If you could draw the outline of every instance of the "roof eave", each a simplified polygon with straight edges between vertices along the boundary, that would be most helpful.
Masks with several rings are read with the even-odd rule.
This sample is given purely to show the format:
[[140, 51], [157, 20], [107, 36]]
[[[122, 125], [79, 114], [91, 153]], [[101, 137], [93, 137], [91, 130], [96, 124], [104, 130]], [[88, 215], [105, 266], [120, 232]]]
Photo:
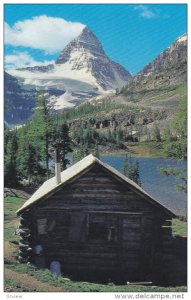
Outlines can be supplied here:
[[78, 171], [80, 172], [76, 172], [74, 176], [68, 178], [66, 181], [62, 182], [47, 193], [42, 196], [38, 198], [28, 205], [24, 205], [16, 212], [18, 216], [28, 209], [35, 205], [38, 202], [42, 200], [42, 201], [48, 198], [49, 197], [64, 186], [68, 184], [73, 181], [82, 174], [87, 172], [91, 167], [97, 163], [107, 170], [111, 175], [115, 175], [116, 178], [124, 183], [129, 185], [132, 190], [139, 194], [151, 203], [156, 206], [164, 210], [169, 216], [173, 218], [177, 217], [171, 210], [160, 203], [150, 195], [134, 182], [109, 165], [105, 163], [104, 163], [97, 158], [92, 155], [87, 156], [90, 160], [84, 169], [83, 168]]
[[[63, 182], [56, 186], [50, 191], [46, 194], [45, 194], [41, 197], [36, 200], [32, 203], [26, 206], [23, 205], [21, 208], [16, 211], [17, 216], [21, 215], [24, 211], [34, 206], [40, 201], [42, 201], [48, 198], [56, 192], [60, 190], [61, 188], [75, 180], [78, 176], [87, 172], [96, 162], [96, 160], [95, 159], [92, 163], [85, 168], [84, 169], [84, 170], [80, 172], [73, 177], [68, 179], [67, 181]], [[30, 198], [29, 199], [30, 201]]]

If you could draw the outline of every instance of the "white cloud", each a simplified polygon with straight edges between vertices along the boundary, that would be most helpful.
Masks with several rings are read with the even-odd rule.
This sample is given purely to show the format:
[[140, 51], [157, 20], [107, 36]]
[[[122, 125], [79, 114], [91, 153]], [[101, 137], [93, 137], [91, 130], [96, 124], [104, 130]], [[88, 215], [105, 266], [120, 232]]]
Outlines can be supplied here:
[[21, 46], [44, 50], [47, 54], [48, 53], [52, 54], [60, 51], [73, 39], [79, 35], [85, 26], [84, 24], [72, 22], [69, 22], [61, 18], [49, 17], [45, 15], [37, 16], [32, 18], [17, 22], [11, 27], [5, 22], [5, 43], [14, 46]]
[[140, 12], [140, 16], [146, 19], [152, 19], [157, 17], [157, 13], [150, 9], [150, 7], [149, 9], [147, 5], [136, 5], [134, 8], [134, 9], [139, 11]]
[[15, 52], [14, 54], [6, 55], [5, 58], [5, 68], [7, 69], [11, 69], [27, 67], [37, 66], [50, 64], [54, 62], [55, 61], [46, 61], [42, 62], [34, 60], [35, 59], [26, 52]]

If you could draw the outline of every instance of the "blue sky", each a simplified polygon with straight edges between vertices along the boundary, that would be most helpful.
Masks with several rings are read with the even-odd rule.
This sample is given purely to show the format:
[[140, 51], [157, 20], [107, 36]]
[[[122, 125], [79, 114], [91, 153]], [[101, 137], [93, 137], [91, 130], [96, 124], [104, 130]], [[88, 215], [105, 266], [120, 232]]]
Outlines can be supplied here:
[[46, 63], [51, 62], [57, 58], [62, 48], [82, 30], [84, 25], [88, 26], [98, 38], [102, 45], [106, 53], [109, 57], [122, 65], [134, 75], [157, 56], [160, 52], [166, 48], [178, 37], [187, 32], [187, 8], [186, 4], [117, 4], [12, 4], [4, 4], [5, 38], [5, 50], [4, 54], [6, 67], [21, 67], [27, 65], [34, 65], [37, 63]]

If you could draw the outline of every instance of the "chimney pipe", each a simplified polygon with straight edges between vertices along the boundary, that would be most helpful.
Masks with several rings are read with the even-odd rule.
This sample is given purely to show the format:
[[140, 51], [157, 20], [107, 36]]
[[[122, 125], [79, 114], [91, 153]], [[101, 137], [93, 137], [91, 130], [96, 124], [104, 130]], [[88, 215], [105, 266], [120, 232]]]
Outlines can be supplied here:
[[61, 171], [60, 158], [60, 154], [58, 149], [56, 149], [55, 152], [55, 170], [56, 184], [60, 184], [61, 182]]

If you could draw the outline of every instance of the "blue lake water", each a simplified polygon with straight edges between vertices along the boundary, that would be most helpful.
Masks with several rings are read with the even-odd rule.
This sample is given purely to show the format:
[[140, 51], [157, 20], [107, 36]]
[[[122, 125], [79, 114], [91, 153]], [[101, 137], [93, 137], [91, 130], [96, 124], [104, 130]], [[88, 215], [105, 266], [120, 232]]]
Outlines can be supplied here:
[[[152, 196], [158, 200], [162, 204], [169, 208], [175, 213], [179, 215], [186, 215], [187, 207], [187, 197], [185, 193], [181, 191], [177, 191], [175, 187], [178, 180], [173, 176], [166, 176], [161, 173], [160, 168], [169, 167], [173, 167], [186, 168], [186, 161], [179, 161], [171, 160], [160, 158], [132, 158], [133, 161], [138, 159], [139, 165], [140, 176], [141, 182], [141, 187]], [[100, 159], [110, 165], [117, 169], [118, 171], [122, 172], [124, 160], [124, 157], [108, 156], [101, 156]]]

